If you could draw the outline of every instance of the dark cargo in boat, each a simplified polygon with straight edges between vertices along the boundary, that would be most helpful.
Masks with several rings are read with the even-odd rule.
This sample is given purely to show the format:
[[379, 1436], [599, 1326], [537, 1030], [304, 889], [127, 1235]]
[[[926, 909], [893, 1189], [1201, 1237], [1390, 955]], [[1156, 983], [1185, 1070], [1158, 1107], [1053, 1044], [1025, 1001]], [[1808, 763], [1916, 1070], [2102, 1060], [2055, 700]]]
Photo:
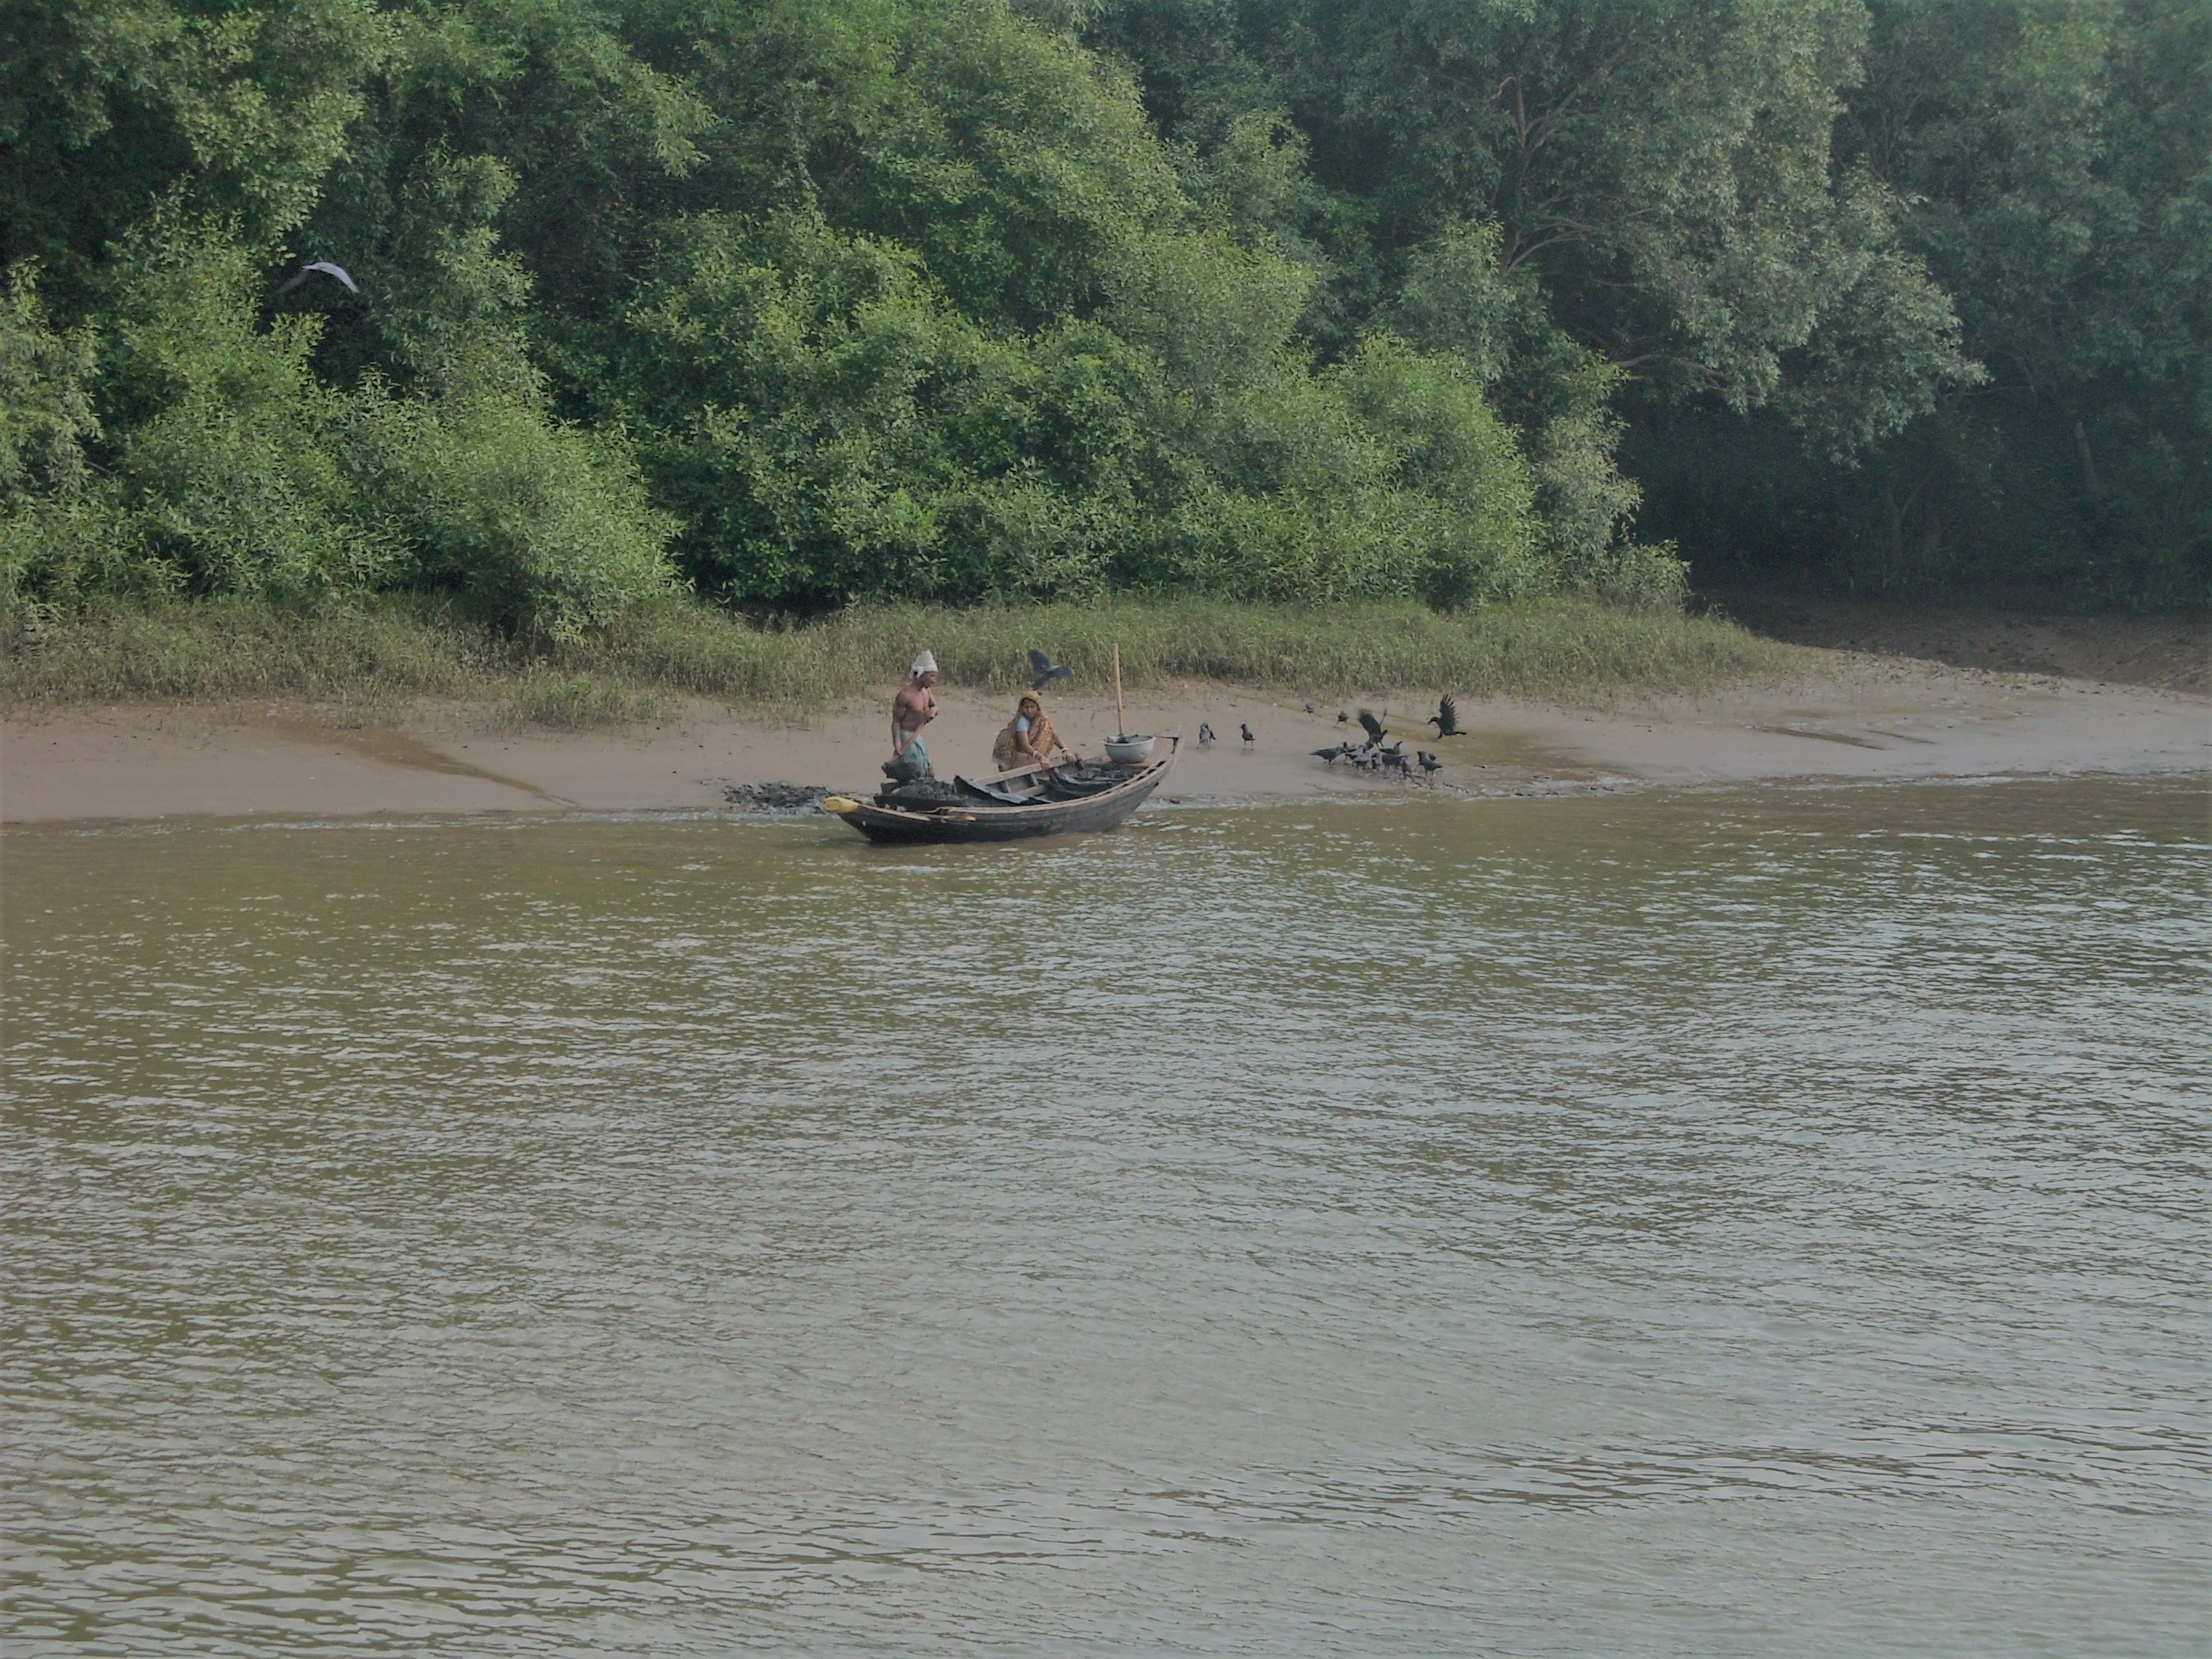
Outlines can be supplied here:
[[1110, 829], [1127, 820], [1155, 789], [1173, 764], [1170, 756], [1132, 765], [1087, 762], [1078, 767], [1030, 768], [977, 781], [957, 777], [949, 785], [935, 779], [886, 788], [868, 802], [832, 795], [823, 806], [872, 840], [889, 842], [991, 842]]

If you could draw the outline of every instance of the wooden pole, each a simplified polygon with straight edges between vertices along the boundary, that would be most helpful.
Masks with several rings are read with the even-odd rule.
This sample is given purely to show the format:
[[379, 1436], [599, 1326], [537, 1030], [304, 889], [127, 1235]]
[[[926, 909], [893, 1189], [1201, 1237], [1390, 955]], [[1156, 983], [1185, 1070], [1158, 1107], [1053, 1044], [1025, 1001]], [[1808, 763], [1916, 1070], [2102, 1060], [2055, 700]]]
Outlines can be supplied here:
[[1127, 738], [1126, 715], [1124, 711], [1121, 668], [1118, 643], [1112, 647], [1113, 668], [1117, 718], [1117, 740]]

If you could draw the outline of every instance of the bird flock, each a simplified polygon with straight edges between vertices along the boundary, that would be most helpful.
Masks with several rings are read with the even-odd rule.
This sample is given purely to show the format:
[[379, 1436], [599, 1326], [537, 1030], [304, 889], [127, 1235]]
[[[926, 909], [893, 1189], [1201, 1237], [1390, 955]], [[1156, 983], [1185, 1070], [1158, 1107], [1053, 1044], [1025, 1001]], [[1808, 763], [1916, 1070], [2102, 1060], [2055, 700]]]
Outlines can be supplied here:
[[[1356, 770], [1373, 774], [1394, 774], [1411, 781], [1417, 768], [1421, 777], [1432, 783], [1445, 764], [1431, 750], [1417, 750], [1410, 757], [1405, 750], [1403, 738], [1385, 743], [1390, 734], [1373, 711], [1362, 708], [1357, 720], [1366, 736], [1357, 744], [1347, 740], [1311, 752], [1332, 769], [1341, 760]], [[1455, 700], [1448, 693], [1441, 698], [1437, 713], [1424, 723], [1437, 725], [1439, 738], [1465, 735], [1458, 724]], [[1340, 710], [1338, 723], [1351, 724], [1352, 715]]]
[[[1372, 774], [1393, 774], [1410, 781], [1417, 775], [1431, 784], [1445, 764], [1433, 751], [1423, 749], [1407, 754], [1402, 738], [1387, 742], [1390, 733], [1370, 709], [1360, 708], [1357, 720], [1365, 734], [1361, 742], [1345, 741], [1311, 752], [1332, 769], [1341, 760], [1355, 770]], [[1041, 690], [1054, 680], [1073, 678], [1071, 669], [1055, 662], [1045, 653], [1033, 648], [1027, 653], [1033, 676], [1032, 689]], [[1437, 712], [1422, 723], [1436, 726], [1438, 739], [1463, 736], [1455, 697], [1447, 692], [1441, 696]], [[1210, 748], [1218, 740], [1210, 723], [1200, 721], [1196, 740], [1199, 749]], [[1256, 735], [1248, 722], [1239, 722], [1238, 734], [1248, 752], [1256, 744]], [[1340, 710], [1336, 716], [1339, 724], [1352, 724], [1352, 714]], [[1304, 707], [1309, 717], [1318, 714], [1318, 704], [1309, 701]]]

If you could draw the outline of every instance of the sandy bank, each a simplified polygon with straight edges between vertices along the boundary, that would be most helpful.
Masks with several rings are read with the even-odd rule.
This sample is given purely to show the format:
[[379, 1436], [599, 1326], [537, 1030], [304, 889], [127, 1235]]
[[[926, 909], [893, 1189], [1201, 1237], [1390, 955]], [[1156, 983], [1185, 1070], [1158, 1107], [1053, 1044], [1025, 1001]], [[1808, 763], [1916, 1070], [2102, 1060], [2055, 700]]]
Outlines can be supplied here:
[[2054, 612], [1960, 600], [1913, 603], [1783, 597], [1751, 592], [1708, 595], [1719, 610], [1753, 632], [1784, 642], [2020, 675], [2056, 676], [2212, 695], [2212, 617], [2203, 612], [2152, 614]]
[[[9, 822], [582, 810], [694, 810], [719, 806], [726, 782], [784, 780], [844, 787], [871, 785], [887, 748], [884, 709], [852, 707], [789, 725], [696, 702], [652, 724], [579, 735], [497, 730], [470, 707], [427, 705], [380, 723], [339, 711], [285, 704], [82, 709], [9, 718], [0, 739], [0, 818]], [[2212, 768], [2212, 702], [2178, 692], [1832, 653], [1826, 678], [1717, 697], [1607, 709], [1462, 702], [1468, 736], [1437, 742], [1420, 723], [1434, 697], [1406, 692], [1369, 698], [1395, 732], [1441, 754], [1440, 794], [1540, 793], [1820, 776], [1849, 779], [2193, 771]], [[1358, 701], [1317, 708], [1211, 684], [1130, 699], [1133, 726], [1186, 734], [1168, 795], [1188, 800], [1237, 800], [1364, 794], [1408, 787], [1326, 768], [1310, 752], [1356, 729], [1336, 720]], [[1007, 701], [951, 688], [928, 741], [941, 771], [982, 772]], [[1062, 733], [1090, 752], [1114, 725], [1111, 699], [1067, 696], [1052, 705]], [[1202, 721], [1220, 735], [1208, 749], [1195, 744]]]

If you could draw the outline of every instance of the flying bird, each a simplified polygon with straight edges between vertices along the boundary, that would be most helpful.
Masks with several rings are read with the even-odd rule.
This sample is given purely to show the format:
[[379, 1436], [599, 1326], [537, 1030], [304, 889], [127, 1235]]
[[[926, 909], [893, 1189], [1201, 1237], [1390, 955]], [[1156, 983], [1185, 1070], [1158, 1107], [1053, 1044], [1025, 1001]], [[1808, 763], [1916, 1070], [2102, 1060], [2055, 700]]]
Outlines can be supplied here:
[[322, 274], [333, 278], [350, 292], [358, 295], [360, 291], [356, 283], [344, 269], [331, 262], [318, 260], [304, 264], [299, 270], [276, 290], [278, 294], [288, 293], [308, 281], [311, 275]]
[[1032, 682], [1032, 690], [1040, 691], [1053, 680], [1072, 678], [1072, 670], [1066, 665], [1054, 663], [1046, 653], [1031, 647], [1027, 653], [1035, 678]]
[[1370, 710], [1364, 708], [1359, 711], [1358, 719], [1360, 724], [1369, 735], [1370, 741], [1379, 743], [1388, 733], [1378, 718]]
[[1255, 735], [1248, 724], [1240, 722], [1240, 732], [1243, 744], [1249, 748], [1255, 742]]
[[1430, 717], [1427, 722], [1438, 726], [1438, 738], [1443, 738], [1464, 734], [1459, 725], [1455, 699], [1448, 692], [1441, 696], [1437, 714]]
[[1215, 734], [1209, 723], [1201, 721], [1199, 728], [1197, 740], [1198, 746], [1201, 748], [1210, 746], [1215, 740]]

